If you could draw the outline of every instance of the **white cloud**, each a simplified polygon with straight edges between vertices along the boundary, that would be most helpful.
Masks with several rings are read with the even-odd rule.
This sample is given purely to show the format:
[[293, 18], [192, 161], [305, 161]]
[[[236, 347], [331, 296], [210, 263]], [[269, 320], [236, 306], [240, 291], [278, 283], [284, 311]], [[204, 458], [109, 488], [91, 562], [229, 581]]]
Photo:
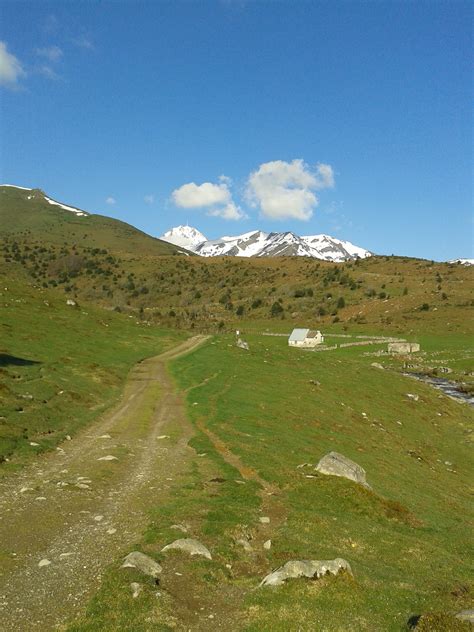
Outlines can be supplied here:
[[5, 42], [0, 41], [0, 85], [4, 85], [8, 87], [13, 87], [17, 86], [20, 79], [26, 75], [26, 74], [19, 60], [12, 54], [7, 51], [7, 46]]
[[150, 205], [154, 203], [155, 199], [155, 198], [153, 194], [149, 194], [144, 196], [144, 201], [146, 204], [150, 204]]
[[334, 178], [332, 166], [320, 163], [313, 170], [301, 159], [296, 159], [290, 162], [278, 160], [261, 164], [258, 169], [249, 176], [246, 191], [246, 198], [253, 208], [259, 208], [263, 216], [273, 219], [288, 219], [309, 220], [312, 216], [314, 208], [318, 205], [318, 199], [313, 191], [334, 186]]
[[175, 204], [182, 208], [201, 208], [218, 204], [224, 204], [230, 201], [231, 195], [227, 183], [215, 184], [208, 182], [198, 185], [193, 182], [183, 185], [172, 192], [172, 198]]
[[74, 44], [80, 48], [91, 51], [95, 50], [95, 47], [93, 42], [88, 38], [84, 36], [80, 36], [72, 39], [73, 44]]
[[36, 51], [37, 55], [46, 59], [51, 62], [56, 62], [60, 60], [63, 56], [63, 51], [57, 46], [49, 46], [51, 47], [37, 48]]
[[115, 205], [116, 203], [116, 199], [114, 197], [110, 196], [106, 198], [105, 202], [109, 205]]
[[56, 80], [60, 79], [60, 77], [56, 72], [54, 69], [47, 65], [43, 65], [41, 66], [40, 66], [36, 69], [38, 73], [51, 80]]
[[318, 163], [316, 167], [316, 183], [317, 181], [316, 188], [321, 189], [334, 187], [334, 173], [333, 169], [330, 165], [323, 163]]
[[194, 182], [183, 185], [172, 192], [172, 199], [175, 205], [182, 208], [207, 208], [207, 216], [219, 217], [228, 220], [239, 220], [247, 217], [240, 207], [233, 200], [230, 188], [232, 181], [225, 174], [218, 177], [220, 184], [208, 182], [198, 185]]
[[239, 206], [238, 206], [232, 201], [231, 201], [223, 207], [211, 208], [207, 213], [208, 216], [219, 217], [228, 220], [238, 220], [243, 219], [248, 217], [242, 210]]

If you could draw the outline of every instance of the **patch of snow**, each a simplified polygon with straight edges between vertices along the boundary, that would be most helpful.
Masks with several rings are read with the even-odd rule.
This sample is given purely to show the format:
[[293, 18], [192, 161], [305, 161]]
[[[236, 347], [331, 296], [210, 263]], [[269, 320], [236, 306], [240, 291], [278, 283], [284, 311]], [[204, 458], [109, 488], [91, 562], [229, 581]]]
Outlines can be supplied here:
[[23, 190], [31, 191], [33, 189], [16, 185], [8, 184], [1, 184], [0, 186], [7, 187], [15, 188]]
[[208, 240], [200, 231], [192, 227], [182, 225], [171, 229], [163, 234], [160, 238], [162, 240], [177, 246], [185, 248], [189, 250], [194, 251], [198, 245]]
[[78, 216], [86, 216], [89, 214], [87, 213], [74, 207], [72, 207], [62, 204], [51, 199], [46, 196], [44, 196], [44, 198], [49, 204], [57, 206], [65, 210], [73, 212]]

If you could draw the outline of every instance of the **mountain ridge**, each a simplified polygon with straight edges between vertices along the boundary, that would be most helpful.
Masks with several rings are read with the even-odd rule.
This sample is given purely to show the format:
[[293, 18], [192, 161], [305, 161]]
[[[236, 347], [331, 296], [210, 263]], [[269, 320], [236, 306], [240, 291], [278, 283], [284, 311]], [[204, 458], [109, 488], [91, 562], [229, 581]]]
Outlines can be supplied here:
[[277, 232], [266, 232], [258, 230], [251, 231], [235, 236], [224, 236], [219, 239], [209, 240], [197, 229], [187, 226], [177, 226], [164, 233], [160, 238], [165, 241], [187, 248], [199, 255], [205, 257], [226, 256], [249, 257], [304, 256], [327, 261], [340, 262], [370, 257], [373, 253], [348, 241], [342, 240], [323, 234], [300, 236], [291, 231]]

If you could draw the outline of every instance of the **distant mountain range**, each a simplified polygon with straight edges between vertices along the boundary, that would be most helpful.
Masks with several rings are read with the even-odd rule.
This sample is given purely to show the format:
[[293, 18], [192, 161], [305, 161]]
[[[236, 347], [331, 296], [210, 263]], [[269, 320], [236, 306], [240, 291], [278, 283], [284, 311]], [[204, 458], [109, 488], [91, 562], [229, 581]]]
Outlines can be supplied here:
[[216, 240], [209, 240], [198, 230], [189, 226], [178, 226], [166, 232], [160, 239], [178, 246], [183, 247], [199, 255], [209, 257], [219, 256], [262, 257], [289, 256], [305, 256], [328, 261], [340, 262], [350, 260], [369, 257], [373, 254], [365, 249], [348, 242], [324, 234], [305, 236], [299, 236], [292, 232], [274, 232], [268, 233], [257, 230], [235, 236], [225, 236]]

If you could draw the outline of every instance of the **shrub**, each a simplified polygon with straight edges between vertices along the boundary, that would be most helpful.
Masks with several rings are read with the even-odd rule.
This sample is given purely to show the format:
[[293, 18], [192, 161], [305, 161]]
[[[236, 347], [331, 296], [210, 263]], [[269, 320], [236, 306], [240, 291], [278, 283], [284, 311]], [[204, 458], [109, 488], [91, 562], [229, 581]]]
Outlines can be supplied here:
[[429, 311], [430, 307], [428, 303], [424, 303], [419, 307], [420, 311]]
[[280, 315], [281, 315], [284, 310], [282, 306], [279, 302], [274, 302], [271, 308], [271, 316], [274, 317]]
[[243, 315], [245, 310], [243, 305], [239, 305], [236, 311], [236, 315], [238, 316], [242, 316]]
[[337, 308], [340, 309], [345, 307], [345, 301], [344, 297], [341, 296], [338, 300], [337, 303]]

